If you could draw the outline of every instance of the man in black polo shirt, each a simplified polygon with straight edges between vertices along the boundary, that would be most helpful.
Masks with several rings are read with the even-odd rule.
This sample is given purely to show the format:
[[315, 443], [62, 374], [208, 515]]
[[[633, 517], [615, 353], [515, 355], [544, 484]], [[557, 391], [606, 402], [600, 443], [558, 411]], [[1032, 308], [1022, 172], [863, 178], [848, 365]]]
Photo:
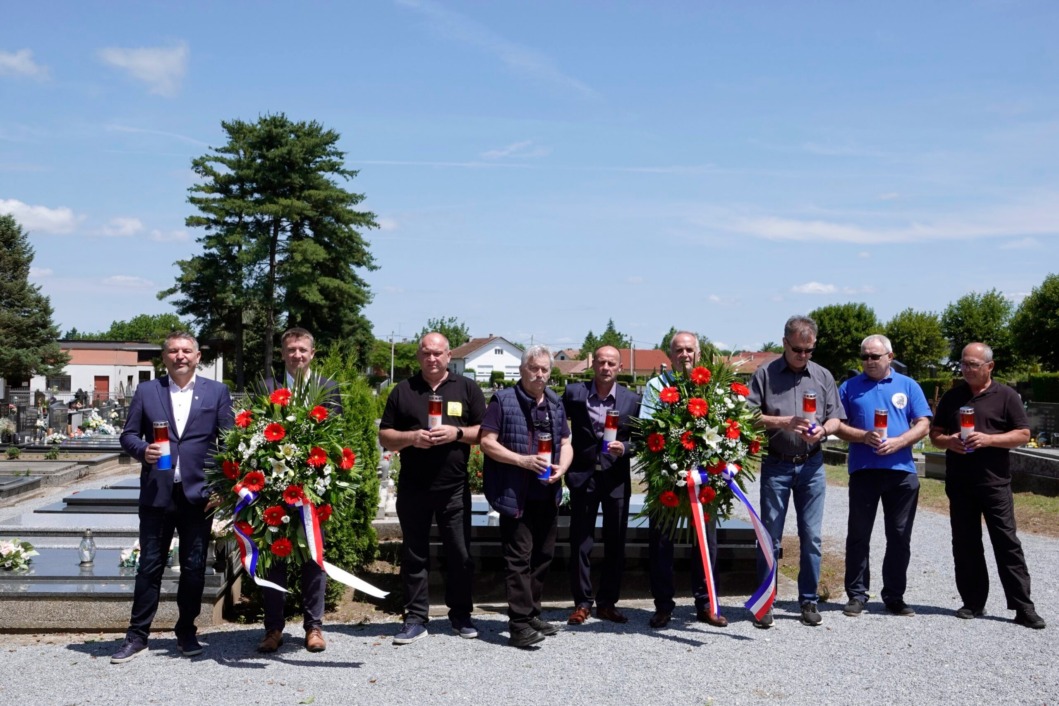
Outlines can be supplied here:
[[[932, 444], [946, 450], [946, 493], [950, 502], [950, 517], [956, 584], [964, 605], [956, 611], [957, 618], [972, 619], [984, 614], [989, 588], [989, 581], [981, 533], [981, 523], [984, 515], [1008, 609], [1016, 610], [1014, 622], [1035, 629], [1045, 629], [1046, 623], [1036, 612], [1030, 596], [1030, 578], [1021, 544], [1017, 536], [1009, 464], [1009, 450], [1024, 445], [1030, 438], [1029, 423], [1020, 399], [1011, 387], [992, 381], [993, 355], [991, 348], [977, 341], [963, 348], [960, 364], [964, 382], [945, 393], [938, 405], [930, 433]], [[974, 427], [961, 423], [961, 408], [973, 411], [968, 420]], [[968, 426], [968, 432], [961, 436], [961, 426]]]
[[[447, 368], [450, 358], [449, 343], [441, 333], [429, 333], [421, 338], [417, 354], [420, 372], [395, 387], [390, 393], [380, 425], [379, 441], [387, 451], [400, 451], [401, 469], [397, 498], [397, 511], [403, 538], [401, 574], [405, 592], [404, 626], [394, 639], [394, 644], [407, 644], [426, 636], [429, 606], [428, 586], [430, 526], [436, 517], [448, 565], [445, 598], [452, 627], [462, 638], [476, 638], [477, 631], [471, 620], [473, 563], [469, 548], [471, 499], [467, 473], [470, 445], [477, 443], [480, 425], [485, 409], [484, 396], [476, 383], [466, 377], [451, 375]], [[441, 423], [430, 429], [429, 398], [432, 394], [442, 397]]]
[[[797, 518], [800, 552], [798, 583], [801, 623], [817, 627], [822, 621], [817, 606], [817, 593], [822, 555], [822, 525], [826, 484], [821, 445], [822, 439], [836, 431], [846, 416], [838, 397], [834, 379], [829, 371], [810, 360], [817, 338], [817, 325], [811, 318], [793, 315], [785, 324], [783, 342], [784, 356], [757, 369], [751, 378], [749, 404], [760, 409], [761, 423], [768, 432], [768, 453], [762, 461], [760, 476], [760, 516], [772, 540], [774, 556], [778, 556], [789, 502], [793, 493]], [[754, 625], [765, 630], [774, 624], [772, 609]], [[812, 413], [804, 412], [805, 393], [813, 393]], [[760, 553], [758, 563], [759, 577], [763, 580], [768, 568]]]

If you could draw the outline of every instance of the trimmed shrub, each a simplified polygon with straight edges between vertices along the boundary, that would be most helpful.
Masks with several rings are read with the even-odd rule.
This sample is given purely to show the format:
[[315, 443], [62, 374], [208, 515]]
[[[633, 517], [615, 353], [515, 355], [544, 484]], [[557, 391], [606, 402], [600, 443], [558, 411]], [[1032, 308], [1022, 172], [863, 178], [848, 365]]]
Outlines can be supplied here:
[[1059, 403], [1059, 373], [1038, 373], [1029, 375], [1029, 383], [1033, 402], [1044, 402]]

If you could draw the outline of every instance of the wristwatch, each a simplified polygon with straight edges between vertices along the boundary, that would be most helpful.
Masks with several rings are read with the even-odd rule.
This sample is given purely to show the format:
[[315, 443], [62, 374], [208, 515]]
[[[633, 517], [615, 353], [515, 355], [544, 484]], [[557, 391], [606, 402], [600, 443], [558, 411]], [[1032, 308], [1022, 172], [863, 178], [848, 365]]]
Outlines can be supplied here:
[[464, 435], [463, 430], [462, 428], [457, 428], [457, 433], [456, 437], [457, 441], [462, 440]]

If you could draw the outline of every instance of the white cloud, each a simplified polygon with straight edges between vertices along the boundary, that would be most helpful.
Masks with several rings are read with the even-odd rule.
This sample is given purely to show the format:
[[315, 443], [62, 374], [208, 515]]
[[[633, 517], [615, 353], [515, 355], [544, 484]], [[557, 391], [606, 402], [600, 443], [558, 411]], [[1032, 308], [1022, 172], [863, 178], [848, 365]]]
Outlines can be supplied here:
[[176, 242], [183, 242], [190, 240], [190, 235], [186, 230], [178, 229], [165, 232], [157, 229], [151, 231], [150, 238], [152, 241], [161, 243]]
[[134, 78], [147, 84], [151, 93], [172, 98], [178, 91], [186, 70], [189, 53], [189, 48], [185, 42], [181, 42], [175, 46], [169, 47], [122, 48], [112, 47], [99, 50], [98, 55], [99, 59], [110, 66], [126, 71]]
[[51, 276], [55, 273], [51, 268], [44, 268], [30, 267], [29, 273], [30, 277], [39, 278], [46, 278]]
[[129, 275], [112, 275], [101, 280], [103, 285], [125, 289], [140, 289], [153, 288], [154, 284], [152, 281], [142, 277]]
[[100, 230], [98, 234], [109, 237], [129, 237], [136, 234], [143, 228], [143, 224], [139, 219], [128, 217], [118, 217], [112, 219], [104, 226]]
[[398, 230], [398, 223], [395, 219], [382, 217], [376, 220], [380, 231], [385, 232], [390, 232]]
[[832, 284], [826, 284], [813, 281], [806, 283], [792, 286], [790, 291], [794, 293], [803, 294], [830, 294], [837, 291], [837, 287]]
[[0, 51], [0, 76], [22, 76], [40, 79], [46, 79], [49, 75], [48, 68], [36, 63], [33, 59], [31, 50], [23, 49], [16, 52], [10, 52]]
[[525, 159], [542, 157], [550, 154], [551, 150], [548, 148], [538, 146], [534, 147], [534, 143], [530, 140], [526, 140], [510, 144], [504, 147], [487, 151], [480, 155], [485, 159], [500, 159], [510, 157], [521, 159]]
[[30, 205], [14, 199], [0, 199], [0, 213], [6, 213], [11, 215], [28, 231], [36, 231], [59, 234], [70, 233], [84, 217], [75, 215], [73, 211], [66, 207], [52, 208]]
[[1010, 250], [1032, 250], [1041, 249], [1043, 246], [1039, 240], [1031, 237], [1024, 238], [1007, 242], [999, 246], [999, 249]]

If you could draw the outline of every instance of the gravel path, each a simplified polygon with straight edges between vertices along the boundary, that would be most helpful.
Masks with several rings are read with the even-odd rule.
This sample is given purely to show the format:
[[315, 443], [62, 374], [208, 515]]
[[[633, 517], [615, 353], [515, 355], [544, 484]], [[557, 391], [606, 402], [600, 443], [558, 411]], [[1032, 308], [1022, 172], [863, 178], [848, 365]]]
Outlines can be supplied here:
[[[986, 617], [966, 622], [952, 617], [960, 604], [954, 585], [947, 516], [921, 510], [916, 521], [907, 601], [918, 613], [911, 619], [887, 615], [875, 595], [861, 618], [846, 618], [840, 611], [844, 596], [821, 606], [824, 624], [814, 629], [799, 624], [794, 585], [783, 582], [773, 630], [756, 630], [737, 596], [722, 601], [731, 626], [719, 630], [695, 622], [690, 600], [683, 601], [667, 630], [649, 629], [650, 601], [622, 603], [631, 620], [624, 627], [595, 620], [547, 639], [539, 649], [523, 651], [507, 647], [506, 618], [493, 612], [475, 615], [481, 639], [464, 641], [450, 632], [445, 619], [432, 621], [430, 637], [402, 648], [391, 643], [398, 624], [327, 626], [328, 651], [314, 655], [301, 650], [299, 626], [289, 626], [287, 642], [278, 654], [266, 658], [253, 651], [261, 634], [260, 625], [211, 628], [203, 633], [206, 654], [191, 660], [179, 658], [172, 633], [161, 633], [151, 641], [150, 652], [124, 665], [110, 665], [108, 659], [121, 640], [111, 635], [2, 636], [0, 698], [1, 703], [56, 704], [170, 703], [265, 704], [606, 704], [640, 702], [650, 704], [886, 704], [1059, 703], [1059, 540], [1023, 534], [1038, 611], [1050, 624], [1038, 632], [1012, 623], [990, 557], [992, 588]], [[829, 487], [824, 539], [832, 549], [842, 551], [847, 509], [846, 489]], [[877, 592], [883, 546], [881, 516], [874, 532], [873, 575]], [[569, 608], [555, 605], [544, 617], [563, 621]]]

